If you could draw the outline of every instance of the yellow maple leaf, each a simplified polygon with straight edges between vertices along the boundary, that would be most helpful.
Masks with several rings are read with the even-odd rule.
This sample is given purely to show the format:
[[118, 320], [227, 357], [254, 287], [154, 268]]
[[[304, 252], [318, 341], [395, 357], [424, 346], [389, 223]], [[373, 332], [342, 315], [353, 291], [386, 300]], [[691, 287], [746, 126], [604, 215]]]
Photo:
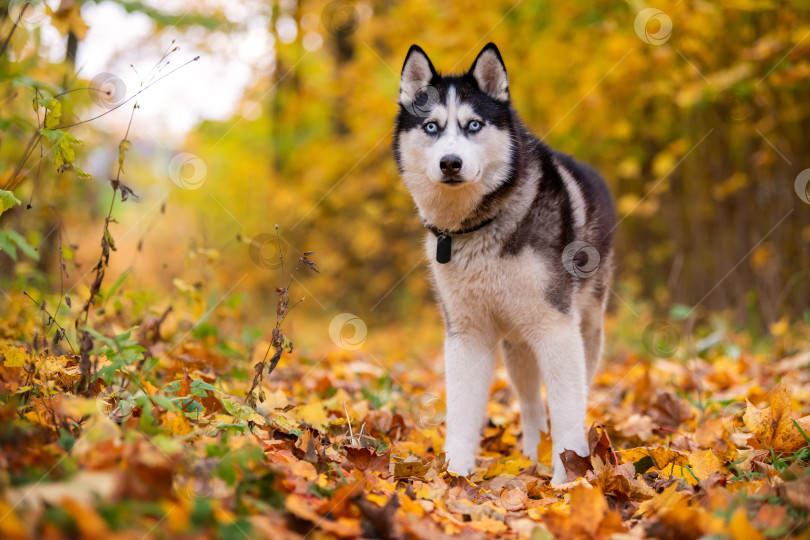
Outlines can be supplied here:
[[324, 428], [328, 423], [328, 414], [323, 402], [319, 401], [313, 401], [313, 402], [294, 408], [291, 412], [298, 421], [307, 423], [319, 431], [323, 432]]
[[55, 12], [48, 8], [47, 11], [51, 18], [51, 23], [63, 36], [71, 32], [75, 35], [78, 40], [83, 40], [86, 36], [87, 31], [89, 27], [84, 21], [81, 15], [80, 9], [80, 5], [72, 2], [67, 2], [63, 1], [59, 8]]
[[749, 442], [753, 448], [773, 448], [774, 451], [792, 453], [807, 444], [802, 432], [806, 435], [810, 429], [810, 415], [794, 421], [791, 414], [792, 408], [790, 397], [784, 385], [780, 385], [771, 395], [769, 408], [759, 409], [747, 401], [747, 407], [742, 419], [746, 428], [753, 436]]
[[0, 353], [5, 358], [3, 366], [7, 367], [24, 367], [26, 362], [26, 356], [24, 352], [21, 348], [8, 344], [0, 346]]
[[311, 463], [301, 460], [295, 460], [289, 464], [289, 468], [295, 475], [303, 478], [308, 481], [314, 481], [318, 476], [317, 470]]
[[[189, 433], [193, 430], [187, 419], [181, 414], [174, 414], [172, 418], [167, 422], [167, 426], [172, 434], [180, 435], [184, 435]], [[171, 413], [167, 413], [167, 418], [173, 414]]]
[[710, 450], [694, 451], [689, 457], [690, 466], [697, 477], [702, 481], [715, 473], [724, 473], [723, 465], [719, 458]]
[[664, 510], [674, 508], [686, 504], [685, 501], [689, 498], [689, 494], [684, 491], [677, 491], [678, 485], [677, 482], [666, 488], [657, 496], [649, 500], [642, 502], [636, 515], [638, 516], [645, 515], [653, 515], [661, 512]]
[[564, 514], [555, 509], [550, 508], [544, 519], [546, 525], [555, 537], [578, 537], [590, 538], [609, 537], [611, 534], [625, 532], [621, 517], [616, 511], [609, 509], [607, 502], [603, 493], [598, 487], [576, 486], [570, 493], [570, 514]]
[[655, 447], [648, 447], [644, 446], [625, 450], [616, 450], [621, 463], [637, 463], [646, 458], [653, 460], [653, 466], [662, 470], [672, 465], [681, 466], [689, 464], [689, 458], [686, 454], [667, 448], [661, 446]]
[[492, 464], [487, 470], [484, 475], [485, 478], [490, 478], [505, 474], [513, 476], [517, 476], [521, 472], [535, 463], [529, 460], [523, 459], [518, 455], [514, 455], [509, 457], [503, 458]]

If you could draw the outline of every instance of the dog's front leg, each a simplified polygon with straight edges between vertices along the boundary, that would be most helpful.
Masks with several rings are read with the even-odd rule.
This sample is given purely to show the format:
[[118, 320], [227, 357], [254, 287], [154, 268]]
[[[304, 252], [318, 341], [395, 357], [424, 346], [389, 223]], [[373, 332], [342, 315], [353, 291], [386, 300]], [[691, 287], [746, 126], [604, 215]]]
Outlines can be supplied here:
[[470, 334], [447, 335], [445, 343], [445, 368], [447, 399], [447, 432], [445, 444], [445, 450], [451, 472], [465, 476], [473, 473], [481, 435], [481, 430], [488, 398], [494, 361], [495, 342], [480, 335]]
[[560, 455], [564, 450], [572, 450], [582, 457], [588, 457], [589, 451], [585, 430], [587, 399], [586, 363], [582, 339], [577, 324], [568, 323], [546, 328], [532, 338], [532, 346], [540, 362], [547, 394], [551, 424], [553, 477], [552, 482], [557, 484], [567, 482], [567, 476]]

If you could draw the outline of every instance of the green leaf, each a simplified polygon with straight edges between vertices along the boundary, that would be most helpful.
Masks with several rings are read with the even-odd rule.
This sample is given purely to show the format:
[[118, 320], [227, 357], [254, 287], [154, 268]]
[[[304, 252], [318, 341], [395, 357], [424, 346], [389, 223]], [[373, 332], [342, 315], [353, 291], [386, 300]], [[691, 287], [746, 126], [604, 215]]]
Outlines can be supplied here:
[[12, 77], [11, 82], [13, 88], [37, 88], [41, 90], [45, 90], [53, 94], [60, 93], [61, 89], [46, 82], [38, 80], [23, 74], [18, 74]]
[[7, 231], [0, 231], [0, 251], [6, 252], [13, 261], [17, 262], [18, 259], [16, 246], [15, 245], [8, 236]]
[[[104, 295], [105, 302], [117, 293], [120, 288], [126, 279], [130, 274], [131, 270], [127, 269], [120, 276], [113, 285]], [[108, 240], [112, 246], [114, 245], [112, 242], [112, 237], [110, 236]], [[105, 236], [107, 233], [105, 230]]]
[[103, 367], [92, 377], [93, 382], [100, 377], [105, 383], [110, 384], [114, 375], [120, 370], [125, 367], [141, 360], [142, 356], [139, 351], [133, 348], [117, 353], [111, 353], [108, 349], [107, 353], [108, 357], [112, 359], [112, 363]]
[[226, 411], [238, 420], [249, 420], [255, 413], [255, 411], [249, 407], [240, 404], [228, 398], [221, 399], [221, 401]]
[[109, 229], [105, 228], [104, 233], [104, 235], [111, 250], [113, 251], [117, 251], [116, 245], [114, 240], [109, 231]]
[[191, 383], [190, 387], [195, 390], [197, 389], [210, 391], [220, 393], [222, 393], [218, 388], [212, 385], [201, 380], [195, 380]]
[[53, 109], [55, 107], [54, 103], [59, 103], [57, 99], [41, 97], [36, 99], [36, 103], [41, 106], [49, 110]]
[[674, 320], [683, 320], [687, 318], [695, 309], [687, 305], [679, 304], [674, 304], [670, 309], [670, 318]]
[[11, 230], [0, 231], [0, 251], [6, 251], [15, 262], [17, 261], [17, 248], [29, 257], [35, 260], [39, 260], [39, 255], [36, 249], [21, 235], [15, 231]]
[[0, 190], [0, 215], [6, 211], [10, 209], [15, 205], [21, 204], [21, 201], [14, 196], [13, 192], [5, 190]]
[[149, 397], [157, 405], [161, 407], [166, 410], [175, 412], [178, 410], [175, 405], [168, 397], [156, 394]]

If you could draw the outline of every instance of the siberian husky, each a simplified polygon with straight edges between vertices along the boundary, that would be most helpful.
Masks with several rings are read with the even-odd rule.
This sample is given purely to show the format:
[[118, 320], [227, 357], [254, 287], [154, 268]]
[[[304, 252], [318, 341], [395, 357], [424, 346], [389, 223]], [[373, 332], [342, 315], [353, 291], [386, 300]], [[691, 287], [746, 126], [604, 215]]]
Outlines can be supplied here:
[[447, 391], [447, 427], [445, 449], [451, 472], [466, 476], [474, 471], [497, 348], [502, 345], [505, 363], [520, 403], [524, 453], [536, 461], [541, 433], [550, 429], [541, 390], [544, 383], [551, 423], [553, 483], [567, 482], [560, 454], [569, 449], [584, 457], [589, 454], [585, 428], [588, 386], [600, 359], [603, 340], [603, 317], [611, 273], [611, 243], [615, 217], [612, 200], [604, 181], [593, 169], [545, 145], [528, 130], [512, 107], [505, 65], [495, 44], [485, 45], [466, 74], [455, 76], [440, 76], [421, 47], [411, 46], [401, 73], [398, 114], [393, 145], [399, 171], [414, 200], [426, 231], [426, 246], [434, 289], [446, 325], [445, 368]]

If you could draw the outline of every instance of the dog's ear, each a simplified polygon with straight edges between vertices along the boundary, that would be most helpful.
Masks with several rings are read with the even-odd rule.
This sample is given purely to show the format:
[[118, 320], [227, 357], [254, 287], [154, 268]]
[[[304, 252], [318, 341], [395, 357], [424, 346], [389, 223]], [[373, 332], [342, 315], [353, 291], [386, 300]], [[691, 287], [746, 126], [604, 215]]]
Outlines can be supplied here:
[[420, 90], [424, 90], [430, 83], [430, 82], [437, 74], [431, 62], [423, 50], [418, 45], [412, 45], [409, 50], [403, 66], [401, 75], [399, 100], [401, 104], [406, 105], [414, 101], [416, 95]]
[[489, 43], [481, 51], [474, 62], [469, 72], [476, 81], [481, 91], [487, 94], [494, 99], [501, 101], [509, 101], [509, 94], [506, 68], [498, 49], [494, 43]]

